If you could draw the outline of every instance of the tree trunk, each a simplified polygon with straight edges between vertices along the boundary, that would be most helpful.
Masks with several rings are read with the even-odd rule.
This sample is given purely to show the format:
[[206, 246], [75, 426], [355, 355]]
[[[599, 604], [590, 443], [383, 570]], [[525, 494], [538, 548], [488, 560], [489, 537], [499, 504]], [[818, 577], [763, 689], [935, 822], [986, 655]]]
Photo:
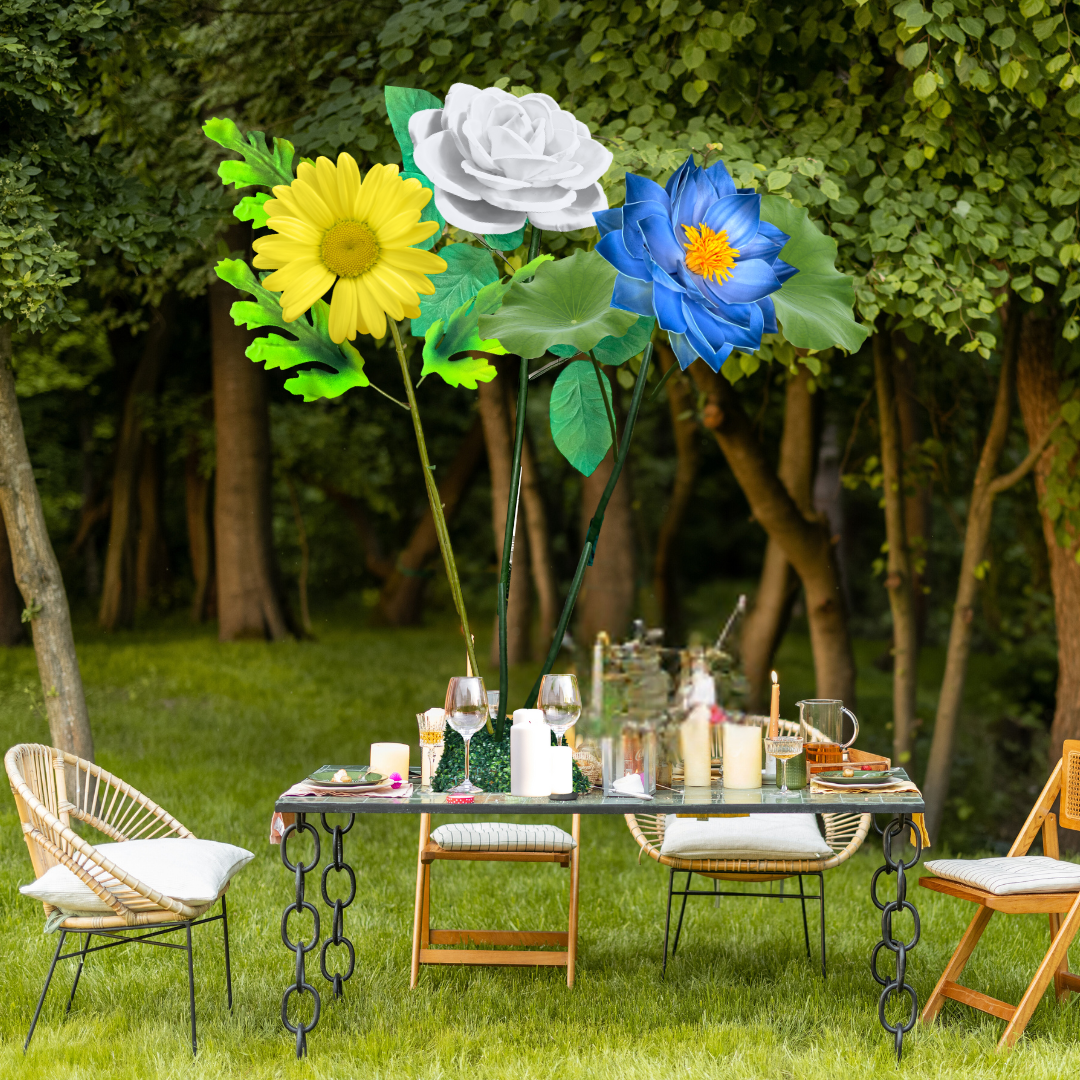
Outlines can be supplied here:
[[191, 621], [198, 624], [210, 618], [213, 605], [213, 537], [210, 513], [211, 478], [202, 474], [202, 455], [197, 447], [192, 447], [185, 458], [185, 495], [188, 541], [194, 584], [190, 615]]
[[[606, 631], [614, 642], [627, 637], [635, 596], [634, 540], [628, 467], [624, 465], [607, 507], [603, 527], [594, 556], [593, 565], [586, 570], [577, 605], [577, 642], [587, 655], [599, 631]], [[590, 476], [583, 478], [580, 525], [582, 543], [614, 466], [614, 446]]]
[[11, 647], [22, 644], [25, 638], [24, 627], [21, 617], [24, 605], [14, 578], [11, 552], [6, 529], [0, 519], [0, 646]]
[[[498, 362], [499, 375], [495, 380], [478, 384], [479, 410], [482, 423], [490, 473], [492, 518], [496, 564], [501, 567], [510, 488], [513, 447], [513, 431], [506, 399], [506, 390], [510, 377], [510, 365]], [[527, 527], [523, 521], [520, 506], [509, 508], [509, 512], [518, 514], [518, 527], [515, 531], [513, 554], [517, 572], [511, 574], [507, 613], [507, 657], [510, 664], [519, 664], [530, 657], [531, 597]], [[498, 621], [496, 616], [491, 652], [491, 665], [499, 665], [499, 644]]]
[[133, 623], [136, 605], [136, 539], [139, 479], [145, 439], [142, 412], [145, 399], [156, 392], [167, 349], [171, 306], [164, 303], [153, 312], [140, 357], [127, 392], [117, 445], [113, 479], [110, 524], [98, 621], [105, 630], [113, 630]]
[[166, 581], [168, 572], [168, 555], [162, 525], [162, 459], [160, 447], [146, 439], [143, 448], [138, 487], [139, 518], [136, 545], [135, 572], [135, 592], [136, 610], [147, 610]]
[[991, 525], [994, 498], [1024, 477], [1040, 458], [1051, 431], [1048, 423], [1024, 461], [1009, 473], [995, 477], [999, 460], [1008, 439], [1016, 371], [1020, 318], [1015, 314], [1005, 318], [1001, 365], [994, 409], [975, 475], [966, 523], [963, 554], [931, 747], [923, 789], [926, 806], [926, 824], [933, 842], [937, 838], [948, 793], [955, 731], [961, 707], [972, 638], [972, 627], [979, 584], [976, 571], [985, 556]]
[[[669, 641], [682, 640], [682, 611], [678, 592], [675, 545], [689, 507], [700, 463], [700, 451], [692, 385], [681, 373], [676, 373], [665, 383], [676, 452], [676, 468], [673, 486], [657, 538], [653, 564], [653, 593], [658, 613]], [[661, 374], [665, 375], [677, 360], [669, 346], [661, 344], [656, 349]]]
[[[1059, 666], [1055, 714], [1051, 729], [1051, 757], [1054, 762], [1060, 757], [1063, 740], [1080, 738], [1080, 567], [1075, 558], [1076, 543], [1073, 537], [1068, 547], [1058, 544], [1054, 523], [1042, 507], [1046, 495], [1047, 481], [1057, 449], [1050, 446], [1040, 457], [1035, 467], [1035, 481], [1040, 503], [1043, 531], [1049, 558], [1051, 584], [1054, 597]], [[1025, 313], [1020, 333], [1017, 378], [1018, 400], [1029, 442], [1032, 446], [1040, 442], [1058, 415], [1061, 377], [1052, 365], [1060, 330], [1055, 320]]]
[[[84, 564], [86, 589], [88, 597], [93, 598], [98, 596], [101, 588], [100, 569], [96, 536], [92, 527], [88, 526], [85, 534], [83, 529], [93, 513], [97, 486], [93, 473], [93, 438], [91, 416], [85, 412], [80, 419], [80, 434], [82, 469], [82, 502], [79, 528], [77, 532], [85, 549]], [[72, 553], [77, 545], [72, 544]]]
[[875, 387], [879, 414], [887, 551], [887, 575], [885, 584], [888, 591], [893, 627], [893, 757], [895, 764], [906, 765], [910, 761], [915, 719], [918, 653], [911, 567], [904, 516], [904, 482], [893, 375], [894, 358], [888, 333], [878, 332], [873, 337]]
[[[243, 298], [233, 287], [218, 278], [210, 287], [211, 334], [216, 460], [214, 519], [219, 637], [223, 641], [251, 638], [280, 640], [290, 636], [283, 605], [278, 589], [273, 564], [271, 520], [271, 447], [264, 371], [244, 355], [253, 335], [234, 324], [229, 311], [232, 303]], [[231, 249], [246, 247], [251, 233], [247, 226], [232, 226], [225, 236]]]
[[[750, 688], [749, 707], [761, 712], [766, 708], [770, 672], [775, 654], [790, 619], [791, 609], [798, 592], [799, 581], [778, 540], [769, 536], [762, 573], [754, 605], [747, 616], [741, 639], [743, 664]], [[795, 375], [788, 380], [785, 396], [785, 411], [777, 474], [801, 513], [809, 520], [814, 520], [813, 485], [815, 454], [815, 432], [814, 403], [810, 390], [811, 371], [800, 364]]]
[[87, 759], [93, 760], [93, 742], [73, 637], [68, 603], [57, 560], [48, 535], [26, 443], [12, 372], [10, 325], [0, 326], [0, 506], [10, 547], [14, 576], [25, 606], [33, 615], [30, 622], [52, 745]]
[[849, 707], [855, 707], [855, 666], [831, 538], [827, 524], [817, 519], [807, 520], [769, 462], [733, 387], [725, 378], [701, 363], [695, 363], [689, 369], [698, 388], [708, 396], [702, 422], [711, 430], [750, 505], [753, 516], [771, 537], [775, 537], [803, 583], [815, 668], [816, 691], [819, 697], [842, 698]]
[[[417, 625], [421, 619], [424, 582], [428, 575], [424, 565], [440, 551], [432, 512], [427, 506], [407, 545], [401, 553], [380, 594], [379, 611], [388, 623], [395, 626]], [[484, 435], [482, 423], [478, 417], [458, 448], [454, 459], [440, 480], [438, 490], [448, 525], [484, 454]]]

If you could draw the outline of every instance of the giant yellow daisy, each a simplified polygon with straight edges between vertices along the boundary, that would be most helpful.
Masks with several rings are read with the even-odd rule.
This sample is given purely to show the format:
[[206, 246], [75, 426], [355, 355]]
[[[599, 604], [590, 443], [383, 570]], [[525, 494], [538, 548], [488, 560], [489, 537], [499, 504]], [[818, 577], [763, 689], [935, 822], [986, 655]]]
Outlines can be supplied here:
[[313, 165], [301, 162], [295, 182], [273, 188], [274, 198], [264, 204], [269, 226], [277, 235], [256, 239], [254, 266], [275, 271], [264, 280], [265, 288], [280, 292], [284, 321], [296, 320], [333, 286], [329, 323], [330, 336], [336, 344], [355, 337], [358, 332], [380, 338], [386, 334], [386, 314], [395, 320], [419, 317], [418, 294], [431, 295], [435, 288], [425, 275], [443, 272], [448, 266], [438, 255], [411, 247], [438, 231], [438, 223], [419, 219], [432, 193], [415, 178], [401, 179], [396, 165], [374, 165], [363, 179], [354, 158], [343, 152], [335, 163], [323, 156]]

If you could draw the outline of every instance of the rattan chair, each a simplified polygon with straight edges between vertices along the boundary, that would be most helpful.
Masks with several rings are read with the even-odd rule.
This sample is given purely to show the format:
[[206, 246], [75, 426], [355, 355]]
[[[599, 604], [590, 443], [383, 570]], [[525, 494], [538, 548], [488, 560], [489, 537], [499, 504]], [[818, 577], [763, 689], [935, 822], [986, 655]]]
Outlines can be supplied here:
[[[91, 762], [52, 747], [38, 744], [19, 744], [5, 754], [5, 764], [36, 879], [58, 864], [64, 865], [113, 911], [113, 915], [62, 915], [52, 905], [44, 902], [46, 917], [56, 914], [59, 939], [24, 1046], [24, 1052], [32, 1037], [58, 962], [76, 957], [79, 961], [65, 1012], [70, 1010], [87, 955], [123, 944], [142, 943], [187, 951], [192, 1051], [197, 1051], [191, 927], [221, 920], [223, 931], [227, 1000], [232, 1009], [232, 995], [226, 899], [220, 895], [221, 913], [208, 918], [201, 918], [215, 903], [193, 907], [164, 895], [124, 872], [72, 829], [72, 818], [89, 825], [113, 842], [173, 837], [194, 838], [194, 834], [140, 792]], [[84, 935], [81, 948], [66, 954], [62, 953], [68, 934]], [[186, 931], [186, 945], [154, 939], [180, 930]], [[74, 778], [74, 799], [68, 799], [68, 777]], [[99, 879], [106, 876], [119, 884], [108, 887]], [[90, 946], [93, 939], [116, 939]], [[104, 871], [96, 877], [87, 867]]]
[[[667, 815], [626, 814], [625, 821], [643, 853], [669, 869], [669, 881], [662, 972], [666, 974], [672, 902], [673, 897], [682, 896], [682, 901], [671, 956], [676, 954], [688, 896], [712, 896], [757, 897], [800, 900], [805, 944], [808, 958], [810, 951], [806, 901], [819, 902], [821, 974], [826, 976], [826, 946], [823, 873], [848, 860], [859, 850], [870, 830], [871, 814], [823, 814], [825, 842], [834, 851], [831, 857], [814, 860], [719, 860], [691, 859], [661, 854]], [[785, 895], [782, 884], [779, 892], [725, 892], [718, 889], [718, 881], [767, 882], [782, 881], [794, 877], [799, 879], [799, 893]], [[691, 887], [694, 874], [713, 879], [713, 890], [695, 890]], [[817, 876], [818, 894], [806, 893], [803, 878]], [[789, 721], [780, 721], [781, 733], [798, 734], [799, 724]], [[675, 874], [687, 873], [686, 889], [675, 889]], [[768, 717], [752, 717], [754, 721], [766, 726]]]

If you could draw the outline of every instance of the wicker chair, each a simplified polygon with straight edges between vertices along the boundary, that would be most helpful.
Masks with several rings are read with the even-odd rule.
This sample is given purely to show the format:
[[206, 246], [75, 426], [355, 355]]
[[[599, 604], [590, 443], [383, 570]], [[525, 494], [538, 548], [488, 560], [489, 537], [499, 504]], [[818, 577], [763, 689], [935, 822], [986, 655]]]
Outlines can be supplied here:
[[[192, 1052], [197, 1050], [191, 927], [221, 920], [223, 927], [227, 1001], [232, 1009], [232, 995], [226, 899], [222, 892], [220, 915], [201, 918], [215, 903], [194, 907], [161, 894], [122, 870], [72, 829], [72, 818], [89, 825], [114, 842], [174, 837], [194, 838], [194, 834], [144, 795], [95, 764], [58, 749], [40, 744], [19, 744], [5, 754], [5, 764], [36, 879], [58, 863], [68, 868], [113, 914], [64, 916], [53, 906], [44, 902], [46, 917], [53, 916], [61, 935], [24, 1045], [24, 1052], [32, 1037], [57, 964], [77, 957], [79, 962], [65, 1012], [70, 1011], [87, 954], [125, 944], [142, 943], [187, 951]], [[62, 953], [68, 934], [83, 934], [82, 950]], [[186, 945], [154, 939], [179, 930], [186, 930]], [[74, 800], [68, 800], [68, 778], [74, 779]], [[116, 940], [90, 946], [93, 938]]]
[[[676, 953], [688, 896], [749, 896], [784, 899], [783, 885], [779, 893], [763, 893], [723, 892], [718, 890], [718, 881], [768, 882], [798, 877], [800, 891], [785, 898], [800, 900], [807, 957], [810, 953], [806, 900], [819, 902], [822, 977], [826, 976], [826, 951], [823, 872], [841, 864], [853, 856], [862, 845], [870, 829], [871, 814], [823, 814], [825, 841], [834, 854], [823, 860], [718, 860], [690, 859], [661, 854], [667, 815], [626, 814], [625, 820], [642, 853], [670, 869], [662, 972], [666, 973], [672, 902], [673, 896], [682, 896], [682, 902], [671, 955]], [[693, 890], [691, 886], [694, 873], [713, 880], [713, 890]], [[817, 895], [805, 892], [803, 877], [818, 877]], [[782, 732], [797, 735], [800, 725], [789, 721], [780, 721]], [[675, 890], [675, 874], [687, 873], [686, 889]], [[768, 717], [754, 717], [755, 722], [768, 724]]]

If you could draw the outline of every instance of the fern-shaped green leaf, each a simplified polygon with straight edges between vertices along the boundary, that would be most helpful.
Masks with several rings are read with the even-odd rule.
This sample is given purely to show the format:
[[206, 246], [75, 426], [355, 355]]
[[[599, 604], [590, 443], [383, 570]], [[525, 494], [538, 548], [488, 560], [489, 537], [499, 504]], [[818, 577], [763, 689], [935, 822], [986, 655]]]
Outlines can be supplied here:
[[263, 205], [272, 197], [263, 191], [251, 196], [245, 196], [233, 209], [234, 216], [241, 221], [250, 221], [254, 229], [267, 227], [268, 217]]
[[277, 185], [290, 185], [294, 179], [293, 160], [295, 152], [292, 144], [284, 139], [274, 138], [272, 150], [267, 148], [265, 135], [258, 131], [251, 131], [245, 136], [230, 118], [212, 118], [203, 125], [203, 133], [214, 142], [242, 156], [243, 161], [227, 160], [219, 164], [218, 173], [224, 185], [232, 184], [237, 188], [256, 186], [270, 190]]

